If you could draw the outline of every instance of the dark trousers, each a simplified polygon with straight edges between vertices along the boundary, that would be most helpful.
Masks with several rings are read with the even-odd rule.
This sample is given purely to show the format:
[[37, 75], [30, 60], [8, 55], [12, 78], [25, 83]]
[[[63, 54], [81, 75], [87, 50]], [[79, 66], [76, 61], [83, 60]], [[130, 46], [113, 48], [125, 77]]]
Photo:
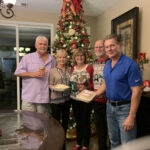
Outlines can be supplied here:
[[[54, 118], [60, 122], [60, 120], [62, 121], [62, 125], [64, 129], [65, 133], [65, 136], [68, 128], [68, 123], [69, 119], [70, 109], [71, 102], [69, 101], [64, 103], [60, 104], [51, 104], [51, 113]], [[65, 150], [66, 149], [65, 142], [62, 149], [63, 150]]]
[[72, 102], [73, 110], [76, 122], [76, 126], [77, 138], [77, 144], [81, 146], [82, 145], [86, 147], [90, 146], [89, 145], [90, 133], [90, 117], [92, 108], [92, 104], [90, 103], [86, 103], [79, 101], [72, 100]]
[[108, 133], [107, 135], [108, 131], [107, 126], [106, 109], [106, 103], [104, 102], [95, 102], [94, 100], [93, 104], [94, 110], [94, 120], [96, 128], [96, 131], [98, 136], [98, 140], [99, 150], [108, 150], [107, 141]]

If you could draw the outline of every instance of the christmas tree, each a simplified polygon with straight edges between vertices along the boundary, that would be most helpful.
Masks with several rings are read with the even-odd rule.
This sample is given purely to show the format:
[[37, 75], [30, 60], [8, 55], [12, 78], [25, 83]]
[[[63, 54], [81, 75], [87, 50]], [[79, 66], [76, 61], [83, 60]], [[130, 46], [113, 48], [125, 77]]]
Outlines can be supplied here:
[[58, 49], [65, 49], [68, 54], [69, 59], [71, 64], [72, 55], [74, 51], [74, 49], [78, 48], [80, 49], [84, 49], [84, 50], [87, 54], [89, 64], [91, 61], [92, 63], [92, 55], [90, 45], [89, 36], [87, 33], [85, 22], [83, 19], [84, 15], [83, 16], [84, 12], [81, 2], [82, 4], [82, 0], [63, 0], [63, 4], [61, 12], [61, 17], [60, 15], [58, 23], [58, 27], [56, 30], [55, 40], [52, 47], [53, 49], [53, 54], [55, 55]]
[[[63, 0], [63, 4], [61, 12], [61, 16], [59, 17], [58, 26], [56, 30], [55, 40], [52, 47], [53, 49], [53, 54], [55, 55], [58, 49], [65, 49], [68, 54], [68, 55], [70, 62], [69, 64], [71, 65], [72, 59], [72, 55], [75, 49], [77, 48], [82, 49], [87, 53], [88, 63], [92, 63], [93, 60], [91, 50], [89, 38], [90, 36], [88, 35], [85, 22], [83, 18], [84, 16], [84, 11], [82, 5], [82, 0]], [[72, 106], [70, 109], [70, 117], [69, 126], [67, 132], [67, 139], [72, 139], [76, 138], [76, 134], [75, 127], [76, 125], [72, 109]], [[93, 111], [92, 113], [91, 121], [93, 124]], [[92, 130], [94, 129], [92, 128], [91, 128]], [[93, 125], [92, 123], [91, 126]]]

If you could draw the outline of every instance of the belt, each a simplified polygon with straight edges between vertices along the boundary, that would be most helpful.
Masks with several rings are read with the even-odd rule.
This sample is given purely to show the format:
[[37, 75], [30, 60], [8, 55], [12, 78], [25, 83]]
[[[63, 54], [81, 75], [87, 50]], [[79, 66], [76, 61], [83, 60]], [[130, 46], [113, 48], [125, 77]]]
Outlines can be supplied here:
[[122, 101], [112, 101], [108, 100], [108, 104], [109, 103], [113, 106], [118, 106], [128, 104], [132, 101], [128, 100]]

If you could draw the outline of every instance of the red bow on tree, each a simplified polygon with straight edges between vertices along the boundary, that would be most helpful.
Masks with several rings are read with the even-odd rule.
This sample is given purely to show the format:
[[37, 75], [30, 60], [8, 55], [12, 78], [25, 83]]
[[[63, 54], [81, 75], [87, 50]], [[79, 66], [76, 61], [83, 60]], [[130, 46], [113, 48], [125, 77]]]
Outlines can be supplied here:
[[69, 6], [74, 16], [76, 16], [76, 11], [78, 14], [81, 8], [81, 4], [82, 0], [63, 0], [63, 4], [62, 8], [61, 12], [62, 10], [62, 15], [65, 20], [66, 14], [66, 4], [70, 4], [70, 6]]

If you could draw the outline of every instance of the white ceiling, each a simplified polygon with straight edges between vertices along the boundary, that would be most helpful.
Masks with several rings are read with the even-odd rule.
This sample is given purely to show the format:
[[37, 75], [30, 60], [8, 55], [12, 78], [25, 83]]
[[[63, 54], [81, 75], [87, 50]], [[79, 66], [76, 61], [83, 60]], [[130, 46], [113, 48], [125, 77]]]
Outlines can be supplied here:
[[[63, 0], [17, 0], [16, 7], [19, 9], [33, 10], [38, 11], [54, 13], [60, 13], [62, 6], [62, 4]], [[88, 16], [98, 16], [99, 14], [113, 5], [117, 0], [83, 0], [83, 8], [85, 12], [84, 14]], [[26, 6], [23, 6], [24, 5]]]

